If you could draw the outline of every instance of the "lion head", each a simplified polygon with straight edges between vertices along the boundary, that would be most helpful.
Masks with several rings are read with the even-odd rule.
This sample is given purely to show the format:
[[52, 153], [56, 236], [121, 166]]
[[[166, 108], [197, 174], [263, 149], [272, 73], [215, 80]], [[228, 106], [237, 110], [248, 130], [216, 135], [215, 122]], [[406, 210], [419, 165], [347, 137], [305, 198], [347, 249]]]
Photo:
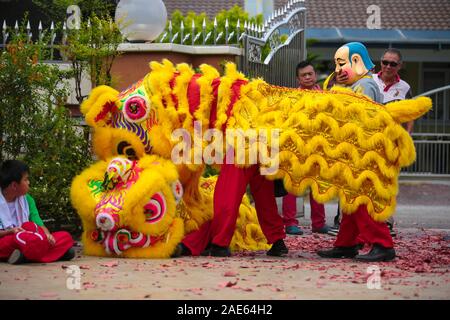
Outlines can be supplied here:
[[86, 254], [104, 256], [137, 257], [169, 257], [184, 235], [184, 222], [177, 214], [176, 206], [183, 196], [183, 190], [175, 168], [170, 162], [154, 156], [146, 156], [139, 160], [130, 160], [124, 157], [117, 157], [107, 161], [100, 161], [84, 171], [81, 175], [74, 179], [72, 187], [72, 201], [82, 220], [84, 229], [83, 238]]

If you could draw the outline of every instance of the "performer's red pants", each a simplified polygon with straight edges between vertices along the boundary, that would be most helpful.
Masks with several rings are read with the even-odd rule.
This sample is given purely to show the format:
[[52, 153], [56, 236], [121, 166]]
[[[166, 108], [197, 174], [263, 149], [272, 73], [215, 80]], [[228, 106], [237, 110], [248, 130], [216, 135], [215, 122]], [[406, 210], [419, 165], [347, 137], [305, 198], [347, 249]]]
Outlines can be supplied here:
[[347, 247], [354, 246], [360, 243], [379, 244], [386, 248], [393, 248], [393, 241], [388, 227], [385, 222], [376, 222], [369, 216], [366, 205], [362, 205], [358, 207], [357, 211], [351, 214], [343, 213], [339, 231], [334, 246], [337, 247]]
[[[296, 201], [297, 197], [291, 194], [289, 194], [283, 197], [282, 204], [283, 222], [286, 227], [291, 226], [297, 226], [299, 221], [295, 218], [297, 211]], [[312, 224], [312, 229], [315, 230], [321, 229], [325, 224], [325, 208], [324, 204], [318, 203], [312, 196], [310, 193], [311, 218]]]
[[62, 257], [73, 245], [73, 240], [71, 236], [68, 232], [62, 231], [51, 233], [55, 239], [55, 245], [52, 246], [47, 239], [47, 237], [43, 229], [32, 222], [26, 222], [21, 226], [25, 231], [5, 236], [0, 239], [0, 260], [8, 259], [11, 254], [15, 249], [19, 249], [24, 255], [26, 259], [32, 262], [39, 262], [46, 263], [56, 261]]
[[212, 222], [203, 224], [200, 229], [189, 234], [184, 238], [183, 243], [190, 249], [192, 254], [199, 255], [210, 241], [214, 244], [224, 247], [228, 247], [232, 239], [235, 229], [239, 211], [239, 207], [246, 190], [247, 184], [249, 184], [254, 200], [259, 223], [266, 238], [269, 244], [271, 244], [280, 239], [285, 239], [285, 233], [282, 219], [278, 212], [275, 198], [273, 181], [268, 180], [259, 173], [259, 165], [254, 165], [248, 168], [239, 168], [232, 164], [223, 164], [215, 187], [214, 198], [214, 214]]
[[188, 234], [183, 238], [182, 242], [191, 252], [192, 256], [199, 256], [203, 250], [207, 247], [211, 239], [211, 221], [206, 221], [208, 222], [203, 223], [198, 230], [193, 231]]

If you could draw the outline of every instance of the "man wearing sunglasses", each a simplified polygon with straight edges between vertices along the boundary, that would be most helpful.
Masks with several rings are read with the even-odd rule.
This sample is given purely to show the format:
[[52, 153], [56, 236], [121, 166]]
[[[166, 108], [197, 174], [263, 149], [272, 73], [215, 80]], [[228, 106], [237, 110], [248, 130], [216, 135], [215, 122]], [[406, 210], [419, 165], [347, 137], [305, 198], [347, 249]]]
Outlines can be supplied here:
[[[401, 79], [398, 73], [402, 66], [402, 57], [401, 53], [398, 49], [388, 48], [384, 53], [381, 59], [381, 71], [377, 74], [373, 74], [373, 78], [378, 85], [383, 97], [383, 103], [386, 104], [386, 103], [398, 100], [411, 99], [412, 97], [410, 86], [408, 83]], [[411, 121], [406, 124], [406, 129], [410, 135], [413, 129], [413, 121]]]
[[[381, 58], [381, 70], [378, 74], [373, 74], [373, 78], [379, 87], [379, 89], [383, 96], [383, 102], [384, 104], [398, 100], [411, 99], [412, 97], [410, 86], [408, 83], [401, 79], [398, 73], [402, 66], [402, 56], [400, 50], [393, 48], [388, 48], [383, 54]], [[391, 236], [396, 236], [394, 229], [394, 219], [392, 216], [387, 222], [389, 227]], [[413, 129], [413, 121], [411, 121], [406, 123], [406, 129], [409, 134], [411, 134]]]

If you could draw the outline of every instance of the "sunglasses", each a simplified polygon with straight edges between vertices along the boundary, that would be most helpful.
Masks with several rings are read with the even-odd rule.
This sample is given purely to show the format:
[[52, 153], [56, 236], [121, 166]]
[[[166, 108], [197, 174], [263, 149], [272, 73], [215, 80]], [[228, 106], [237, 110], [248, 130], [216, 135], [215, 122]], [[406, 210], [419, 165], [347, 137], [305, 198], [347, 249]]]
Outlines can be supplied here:
[[389, 65], [394, 68], [395, 66], [396, 68], [399, 64], [399, 63], [391, 61], [383, 60], [382, 59], [382, 64], [385, 66]]

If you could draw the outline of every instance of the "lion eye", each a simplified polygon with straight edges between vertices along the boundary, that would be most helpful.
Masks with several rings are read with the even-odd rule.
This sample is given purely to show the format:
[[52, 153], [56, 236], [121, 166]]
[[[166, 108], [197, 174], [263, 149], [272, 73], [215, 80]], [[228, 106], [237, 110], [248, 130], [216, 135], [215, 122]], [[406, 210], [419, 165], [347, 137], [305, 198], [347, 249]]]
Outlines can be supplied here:
[[167, 208], [165, 199], [162, 193], [158, 192], [151, 199], [144, 207], [144, 211], [145, 217], [147, 223], [155, 223], [162, 219], [166, 212]]
[[136, 122], [144, 120], [148, 117], [150, 106], [147, 100], [142, 96], [137, 95], [129, 98], [125, 101], [123, 111], [126, 118], [131, 122]]

